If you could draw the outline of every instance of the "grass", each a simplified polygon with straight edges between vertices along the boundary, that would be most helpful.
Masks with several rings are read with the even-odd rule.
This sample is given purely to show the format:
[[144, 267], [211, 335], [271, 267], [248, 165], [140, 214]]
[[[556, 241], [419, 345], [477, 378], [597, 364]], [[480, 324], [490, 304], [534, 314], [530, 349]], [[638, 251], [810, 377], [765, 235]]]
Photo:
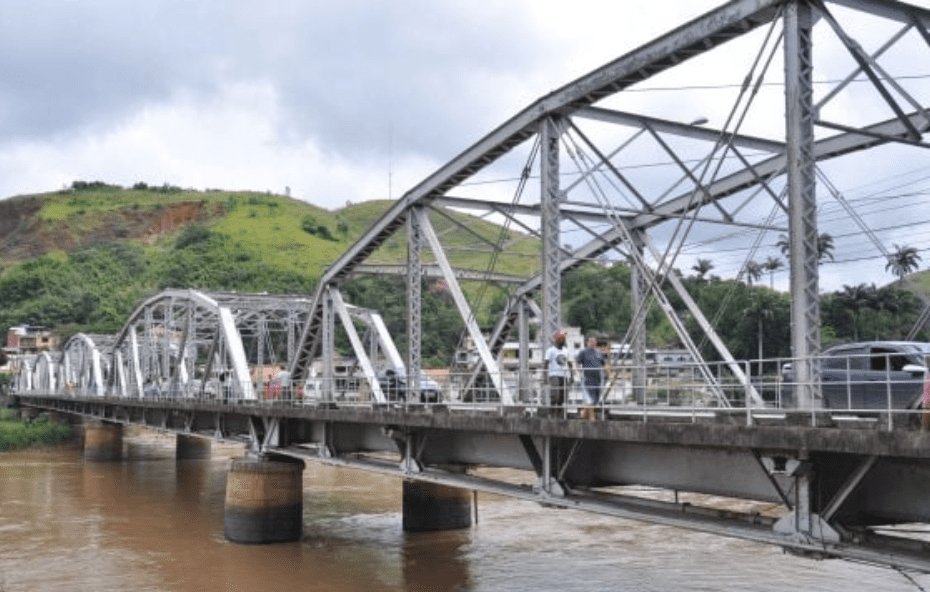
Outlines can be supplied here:
[[64, 425], [54, 425], [48, 422], [48, 416], [42, 415], [33, 421], [23, 421], [16, 419], [14, 412], [10, 409], [0, 408], [0, 451], [10, 451], [33, 447], [50, 445], [62, 442], [71, 435], [71, 427]]
[[203, 192], [192, 190], [161, 191], [157, 189], [133, 190], [110, 186], [96, 188], [43, 194], [43, 205], [40, 216], [43, 221], [60, 221], [75, 217], [116, 210], [127, 207], [140, 208], [152, 208], [160, 205], [196, 201], [221, 201], [234, 194], [229, 192]]
[[[46, 225], [65, 225], [70, 234], [81, 236], [92, 233], [106, 214], [127, 209], [149, 211], [173, 204], [197, 202], [222, 205], [222, 214], [210, 224], [211, 230], [222, 233], [247, 246], [262, 260], [273, 267], [318, 276], [368, 230], [395, 202], [384, 200], [360, 202], [332, 211], [292, 198], [261, 192], [153, 188], [129, 189], [105, 185], [41, 194], [42, 208], [39, 217]], [[502, 228], [498, 225], [461, 212], [450, 212], [451, 216], [470, 227], [471, 232], [464, 230], [445, 217], [432, 213], [430, 217], [453, 267], [483, 271], [488, 267], [490, 246], [501, 241]], [[538, 240], [513, 228], [503, 232], [503, 249], [496, 257], [495, 272], [526, 277], [538, 267]], [[402, 228], [371, 256], [371, 263], [400, 263], [406, 260], [406, 232]], [[335, 241], [309, 234], [302, 229], [302, 221], [308, 215], [327, 228]], [[160, 240], [173, 240], [175, 233], [167, 233]], [[423, 252], [429, 258], [428, 249]]]

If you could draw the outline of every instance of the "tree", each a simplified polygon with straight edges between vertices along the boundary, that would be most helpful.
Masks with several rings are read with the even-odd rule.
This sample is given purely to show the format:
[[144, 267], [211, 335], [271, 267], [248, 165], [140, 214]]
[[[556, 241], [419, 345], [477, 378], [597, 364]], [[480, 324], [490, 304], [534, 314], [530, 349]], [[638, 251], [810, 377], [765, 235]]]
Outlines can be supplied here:
[[763, 267], [757, 262], [753, 260], [749, 260], [746, 264], [743, 270], [746, 276], [747, 285], [752, 286], [763, 274]]
[[833, 237], [827, 233], [821, 233], [818, 238], [817, 245], [818, 263], [828, 256], [832, 262], [834, 259], [833, 252], [834, 248]]
[[903, 277], [916, 270], [919, 266], [918, 262], [921, 258], [916, 248], [904, 245], [894, 244], [895, 252], [889, 255], [885, 268], [887, 272], [889, 270], [897, 277], [899, 282], [903, 282]]
[[705, 275], [712, 269], [714, 268], [714, 266], [710, 259], [703, 259], [699, 258], [696, 264], [690, 268], [696, 272], [698, 278], [703, 280]]
[[862, 308], [869, 306], [872, 299], [872, 293], [875, 289], [863, 283], [856, 286], [852, 286], [844, 285], [842, 292], [836, 294], [840, 304], [849, 311], [853, 322], [853, 334], [854, 340], [858, 341], [859, 337], [858, 328], [860, 312]]
[[[834, 260], [833, 251], [834, 249], [833, 236], [827, 233], [821, 233], [818, 237], [817, 246], [818, 263], [823, 261], [823, 259], [828, 257], [830, 260]], [[776, 244], [780, 251], [786, 258], [790, 257], [790, 242], [787, 235], [781, 234]]]
[[774, 289], [774, 272], [784, 266], [784, 263], [782, 259], [775, 257], [768, 257], [762, 265], [763, 269], [769, 272], [770, 276], [770, 288]]
[[790, 242], [788, 236], [785, 234], [779, 234], [779, 239], [776, 244], [783, 256], [790, 259]]
[[763, 363], [764, 353], [763, 344], [764, 326], [770, 321], [774, 319], [779, 307], [779, 301], [776, 294], [762, 290], [763, 291], [752, 291], [750, 298], [749, 305], [742, 310], [742, 315], [747, 318], [750, 322], [755, 321], [755, 330], [757, 342], [757, 349], [756, 353], [758, 366], [757, 374], [762, 375], [763, 371]]

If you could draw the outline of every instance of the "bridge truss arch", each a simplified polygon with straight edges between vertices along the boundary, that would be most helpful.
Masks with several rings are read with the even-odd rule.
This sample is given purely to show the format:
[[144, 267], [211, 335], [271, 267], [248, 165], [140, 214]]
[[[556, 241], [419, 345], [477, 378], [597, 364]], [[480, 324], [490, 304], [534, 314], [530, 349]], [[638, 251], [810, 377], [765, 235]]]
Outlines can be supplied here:
[[113, 336], [109, 335], [94, 335], [79, 333], [68, 339], [62, 347], [61, 355], [55, 370], [59, 384], [50, 384], [51, 393], [57, 387], [69, 392], [86, 393], [101, 396], [105, 395], [106, 379], [110, 374]]
[[251, 400], [257, 398], [266, 379], [263, 369], [286, 364], [307, 314], [307, 301], [301, 297], [169, 289], [150, 297], [131, 314], [123, 328], [113, 339], [107, 391], [116, 396], [142, 398], [169, 395], [220, 397]]
[[[366, 267], [382, 247], [401, 238], [407, 243], [408, 373], [415, 376], [420, 365], [420, 302], [423, 278], [437, 272], [448, 287], [478, 353], [469, 384], [483, 374], [503, 402], [512, 402], [517, 390], [499, 380], [498, 356], [515, 331], [521, 344], [534, 340], [544, 351], [554, 330], [561, 328], [561, 277], [582, 263], [611, 257], [633, 267], [633, 321], [625, 339], [640, 367], [644, 361], [646, 308], [657, 303], [694, 359], [701, 362], [707, 351], [696, 344], [681, 319], [693, 317], [712, 346], [711, 355], [724, 361], [757, 406], [763, 404], [750, 381], [677, 276], [676, 266], [687, 239], [716, 228], [738, 236], [754, 236], [747, 261], [765, 248], [773, 249], [777, 235], [788, 236], [792, 325], [792, 351], [805, 405], [818, 407], [819, 389], [816, 365], [808, 362], [820, 353], [818, 238], [830, 220], [818, 219], [818, 199], [838, 202], [872, 242], [878, 257], [888, 256], [888, 249], [869, 231], [828, 178], [836, 163], [852, 161], [859, 172], [872, 168], [861, 154], [874, 151], [896, 160], [903, 153], [925, 155], [924, 133], [930, 128], [930, 93], [924, 80], [895, 79], [886, 61], [902, 54], [930, 54], [930, 11], [904, 3], [873, 0], [733, 0], [534, 101], [404, 194], [322, 277], [291, 371], [298, 380], [328, 348], [334, 318], [327, 312], [328, 294]], [[491, 331], [477, 322], [473, 292], [461, 286], [467, 273], [490, 278], [501, 271], [489, 267], [463, 269], [462, 241], [447, 241], [448, 227], [457, 225], [473, 239], [468, 250], [483, 250], [492, 262], [517, 255], [512, 238], [518, 234], [540, 241], [522, 281], [508, 290], [510, 304]], [[716, 127], [684, 117], [672, 120], [639, 99], [650, 82], [680, 75], [695, 82], [693, 95], [676, 94], [673, 100], [653, 103], [713, 107]], [[715, 53], [746, 56], [728, 101], [717, 100], [721, 89], [705, 87], [690, 67]], [[487, 237], [476, 224], [463, 223], [462, 213], [504, 222], [509, 237]], [[880, 30], [885, 42], [859, 42], [851, 31]], [[727, 405], [713, 372], [703, 376], [721, 404]], [[535, 316], [540, 328], [533, 334], [525, 318]], [[828, 82], [815, 86], [814, 67]], [[675, 310], [666, 291], [683, 303]], [[634, 376], [634, 388], [646, 379]], [[662, 167], [647, 166], [659, 158]], [[858, 27], [865, 20], [875, 27]]]

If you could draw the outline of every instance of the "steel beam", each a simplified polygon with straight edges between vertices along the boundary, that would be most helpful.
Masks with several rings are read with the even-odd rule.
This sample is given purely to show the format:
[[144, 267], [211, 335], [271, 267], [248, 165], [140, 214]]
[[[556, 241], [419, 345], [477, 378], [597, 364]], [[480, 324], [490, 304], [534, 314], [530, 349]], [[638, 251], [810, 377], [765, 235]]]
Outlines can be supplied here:
[[422, 308], [422, 240], [421, 219], [428, 219], [425, 209], [419, 206], [413, 206], [407, 218], [407, 243], [408, 247], [406, 280], [407, 288], [407, 320], [408, 352], [406, 370], [407, 375], [406, 379], [407, 389], [412, 396], [406, 400], [419, 401], [420, 377], [422, 362], [422, 320], [421, 316]]
[[330, 296], [336, 311], [339, 316], [359, 364], [368, 383], [373, 397], [377, 402], [382, 403], [386, 401], [374, 368], [362, 342], [359, 337], [340, 291], [335, 288], [330, 288]]
[[[542, 316], [539, 337], [541, 351], [546, 351], [553, 334], [561, 328], [561, 260], [560, 227], [561, 222], [560, 201], [564, 198], [559, 189], [559, 167], [561, 126], [555, 118], [547, 118], [540, 123], [540, 172], [541, 186], [540, 191], [542, 240], [541, 255]], [[550, 402], [548, 394], [545, 403], [548, 407]]]
[[786, 4], [785, 21], [785, 48], [787, 167], [791, 284], [792, 352], [796, 367], [798, 402], [801, 407], [819, 407], [821, 403], [817, 369], [812, 361], [820, 352], [820, 319], [818, 277], [818, 237], [817, 226], [815, 160], [813, 134], [812, 42], [811, 38], [813, 19], [811, 7], [806, 0], [791, 0]]
[[438, 264], [443, 271], [450, 292], [462, 318], [468, 332], [478, 351], [481, 361], [484, 366], [495, 389], [499, 393], [502, 403], [509, 405], [514, 402], [509, 388], [504, 384], [497, 361], [491, 353], [478, 324], [473, 311], [469, 305], [449, 264], [441, 244], [432, 227], [425, 211], [421, 210], [417, 214], [419, 218], [420, 230], [427, 242]]

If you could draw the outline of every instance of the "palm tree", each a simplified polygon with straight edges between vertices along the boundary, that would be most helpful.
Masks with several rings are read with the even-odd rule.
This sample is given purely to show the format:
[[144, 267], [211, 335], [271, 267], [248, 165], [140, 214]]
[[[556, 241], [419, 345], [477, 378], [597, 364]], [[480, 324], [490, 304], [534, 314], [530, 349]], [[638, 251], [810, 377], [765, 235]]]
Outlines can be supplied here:
[[871, 287], [864, 283], [854, 286], [844, 285], [842, 292], [838, 293], [837, 296], [840, 302], [850, 313], [853, 323], [854, 340], [859, 341], [858, 330], [859, 312], [864, 307], [869, 306], [874, 290], [874, 286]]
[[770, 273], [770, 288], [774, 290], [774, 271], [778, 270], [784, 266], [784, 262], [782, 259], [775, 257], [768, 257], [762, 265], [763, 269]]
[[890, 271], [898, 277], [898, 281], [902, 282], [904, 277], [919, 267], [918, 263], [921, 259], [916, 248], [903, 245], [894, 244], [895, 252], [889, 255], [885, 269]]
[[832, 261], [834, 260], [833, 251], [834, 249], [833, 236], [827, 233], [821, 233], [818, 238], [817, 243], [818, 263], [822, 261], [826, 256]]
[[712, 269], [714, 268], [714, 266], [710, 259], [701, 259], [699, 258], [696, 264], [691, 267], [697, 274], [698, 278], [703, 280], [705, 275]]
[[[900, 310], [899, 291], [895, 286], [889, 285], [875, 290], [869, 305], [878, 313], [878, 321], [876, 324], [876, 339], [879, 339], [878, 334], [886, 334], [890, 339], [892, 332], [898, 332], [897, 324], [898, 318], [898, 314]], [[885, 322], [883, 312], [887, 312], [891, 317], [891, 327]]]
[[780, 234], [779, 239], [776, 244], [783, 256], [787, 258], [790, 257], [790, 242], [786, 234]]
[[747, 284], [750, 286], [762, 276], [763, 272], [763, 267], [757, 262], [753, 260], [749, 260], [743, 270], [746, 275]]
[[[817, 245], [818, 263], [828, 256], [830, 260], [834, 260], [833, 251], [834, 249], [833, 236], [827, 233], [822, 233], [818, 236]], [[775, 244], [786, 258], [790, 256], [790, 243], [787, 235], [780, 233], [779, 239]]]

